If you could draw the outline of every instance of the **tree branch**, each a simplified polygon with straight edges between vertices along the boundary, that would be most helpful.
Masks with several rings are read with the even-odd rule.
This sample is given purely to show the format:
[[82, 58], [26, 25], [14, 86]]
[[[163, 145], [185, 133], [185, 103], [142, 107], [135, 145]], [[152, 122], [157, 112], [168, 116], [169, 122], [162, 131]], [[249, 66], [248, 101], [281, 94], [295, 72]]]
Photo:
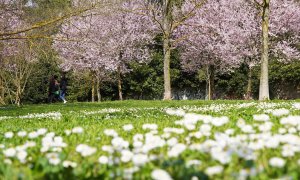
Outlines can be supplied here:
[[205, 4], [207, 0], [204, 0], [198, 3], [194, 2], [196, 3], [195, 5], [190, 12], [189, 12], [185, 15], [179, 20], [174, 23], [171, 28], [171, 32], [172, 31], [178, 27], [178, 26], [182, 25], [183, 22], [194, 15], [196, 10]]
[[53, 19], [49, 19], [45, 21], [39, 22], [35, 24], [30, 27], [23, 29], [12, 32], [0, 32], [0, 37], [3, 37], [0, 40], [8, 39], [10, 39], [4, 36], [11, 36], [19, 34], [30, 31], [36, 29], [44, 27], [61, 21], [68, 18], [79, 15], [90, 10], [95, 8], [95, 5], [93, 5], [93, 6], [73, 12], [70, 13], [59, 17], [57, 17]]

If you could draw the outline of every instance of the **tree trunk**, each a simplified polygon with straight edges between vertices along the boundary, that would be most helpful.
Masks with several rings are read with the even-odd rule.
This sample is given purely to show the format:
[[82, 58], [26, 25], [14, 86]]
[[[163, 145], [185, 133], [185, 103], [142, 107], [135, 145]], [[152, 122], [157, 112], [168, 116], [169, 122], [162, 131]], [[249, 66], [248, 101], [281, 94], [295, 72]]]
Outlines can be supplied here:
[[122, 86], [121, 73], [121, 69], [119, 65], [117, 70], [118, 72], [117, 71], [118, 81], [118, 88], [119, 100], [123, 101], [121, 100], [123, 100], [122, 91]]
[[268, 56], [269, 46], [268, 48], [269, 39], [268, 35], [269, 29], [269, 4], [270, 0], [264, 0], [263, 6], [262, 19], [262, 46], [261, 65], [260, 85], [259, 92], [259, 100], [269, 100], [269, 92], [268, 73]]
[[168, 39], [164, 39], [164, 100], [170, 100], [172, 99], [171, 88], [170, 68], [170, 53], [171, 53], [169, 41]]
[[101, 98], [100, 87], [100, 78], [98, 77], [96, 78], [97, 82], [96, 84], [97, 92], [97, 98], [98, 102], [101, 102]]
[[215, 98], [215, 86], [214, 81], [215, 73], [215, 69], [213, 65], [211, 65], [210, 68], [210, 100], [216, 99]]
[[94, 76], [92, 76], [93, 80], [92, 78], [92, 102], [95, 102], [95, 83]]
[[172, 99], [171, 88], [170, 67], [171, 49], [170, 39], [171, 33], [171, 32], [172, 12], [172, 0], [165, 0], [163, 6], [164, 10], [163, 17], [163, 27], [164, 31], [163, 42], [164, 62], [164, 100], [170, 100]]
[[252, 67], [249, 66], [248, 79], [247, 90], [245, 99], [248, 100], [252, 99]]
[[21, 87], [20, 80], [18, 80], [18, 83], [16, 88], [17, 88], [16, 92], [15, 103], [17, 106], [21, 106], [20, 105], [21, 98], [20, 100], [21, 96]]
[[5, 88], [4, 90], [4, 84], [0, 76], [0, 104], [5, 105], [4, 96], [4, 92]]
[[207, 100], [211, 100], [211, 81], [210, 77], [211, 78], [209, 65], [207, 65], [206, 68], [206, 97], [205, 99]]

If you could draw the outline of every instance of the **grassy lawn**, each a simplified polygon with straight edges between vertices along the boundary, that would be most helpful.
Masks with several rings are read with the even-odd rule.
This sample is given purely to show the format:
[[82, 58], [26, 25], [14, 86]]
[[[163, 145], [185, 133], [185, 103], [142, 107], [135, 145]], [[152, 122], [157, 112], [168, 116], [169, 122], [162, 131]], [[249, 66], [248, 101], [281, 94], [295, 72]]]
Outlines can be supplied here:
[[298, 168], [300, 164], [300, 105], [295, 101], [274, 101], [261, 103], [254, 101], [127, 101], [117, 102], [52, 104], [32, 105], [25, 105], [21, 107], [8, 106], [0, 107], [0, 179], [198, 179], [266, 179], [277, 178], [300, 179], [300, 174]]

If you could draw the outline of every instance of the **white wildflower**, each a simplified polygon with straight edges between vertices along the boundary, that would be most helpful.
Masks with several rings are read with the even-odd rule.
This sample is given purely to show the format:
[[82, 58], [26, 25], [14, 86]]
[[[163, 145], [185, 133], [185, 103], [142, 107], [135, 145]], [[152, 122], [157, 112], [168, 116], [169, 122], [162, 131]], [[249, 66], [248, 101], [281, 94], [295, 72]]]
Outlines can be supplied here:
[[67, 136], [71, 135], [72, 131], [70, 130], [66, 130], [64, 131], [66, 135]]
[[190, 131], [195, 129], [197, 127], [193, 124], [185, 124], [185, 128]]
[[133, 136], [133, 140], [136, 141], [142, 141], [143, 139], [143, 135], [141, 134], [136, 134]]
[[63, 167], [68, 168], [69, 167], [76, 168], [77, 167], [77, 163], [76, 162], [68, 161], [63, 161]]
[[151, 172], [151, 176], [153, 179], [154, 180], [172, 180], [171, 175], [170, 177], [169, 173], [164, 170], [160, 169], [156, 169]]
[[133, 153], [131, 151], [127, 150], [122, 150], [121, 153], [121, 161], [125, 163], [129, 162], [132, 158], [133, 157]]
[[186, 162], [186, 167], [197, 166], [201, 165], [203, 163], [199, 160], [193, 159], [195, 160], [190, 160]]
[[208, 167], [205, 171], [206, 174], [210, 176], [211, 176], [222, 173], [224, 168], [222, 167], [224, 166], [220, 166], [218, 165], [216, 166]]
[[252, 126], [247, 124], [244, 125], [240, 127], [242, 131], [242, 132], [247, 133], [254, 133], [255, 132]]
[[134, 156], [133, 154], [132, 160], [133, 164], [137, 166], [141, 166], [147, 163], [149, 160], [148, 156], [144, 154], [135, 154]]
[[4, 163], [7, 164], [11, 165], [12, 163], [11, 159], [4, 159]]
[[294, 146], [289, 144], [286, 144], [282, 146], [282, 156], [285, 157], [291, 157], [295, 155], [295, 150]]
[[55, 137], [55, 133], [54, 132], [50, 132], [46, 134], [45, 137], [51, 137], [51, 138]]
[[133, 125], [131, 124], [126, 124], [128, 125], [124, 125], [123, 128], [124, 131], [131, 131], [133, 129]]
[[75, 127], [72, 129], [72, 133], [76, 133], [79, 134], [83, 133], [84, 129], [81, 127]]
[[82, 155], [80, 156], [86, 157], [91, 155], [95, 153], [97, 150], [96, 148], [88, 146], [88, 145], [83, 144], [79, 144], [76, 148], [76, 152], [78, 152]]
[[204, 134], [205, 135], [209, 134], [212, 128], [211, 126], [207, 124], [204, 124], [200, 126], [200, 132]]
[[259, 140], [255, 142], [251, 141], [251, 143], [250, 141], [248, 147], [253, 150], [259, 150], [264, 148], [265, 144], [262, 140]]
[[274, 124], [270, 122], [266, 122], [263, 124], [259, 125], [258, 129], [263, 132], [270, 131], [273, 125]]
[[112, 139], [111, 142], [112, 146], [116, 149], [119, 150], [123, 149], [128, 148], [129, 144], [129, 142], [124, 140], [124, 139], [120, 137], [116, 137]]
[[280, 143], [278, 139], [273, 137], [273, 138], [268, 139], [265, 143], [265, 146], [269, 148], [278, 148], [278, 147]]
[[26, 162], [26, 158], [28, 154], [26, 151], [22, 150], [23, 151], [18, 151], [16, 155], [16, 156], [21, 163], [25, 163]]
[[286, 163], [285, 160], [279, 157], [274, 157], [270, 159], [269, 162], [270, 166], [277, 167], [279, 168], [284, 167], [285, 163]]
[[171, 157], [177, 157], [186, 149], [186, 145], [181, 143], [177, 144], [176, 144], [170, 149], [172, 150], [168, 151], [168, 156]]
[[293, 108], [298, 109], [300, 109], [300, 103], [295, 103], [291, 106], [293, 106]]
[[115, 151], [114, 150], [112, 146], [107, 145], [103, 145], [102, 148], [102, 150], [111, 154]]
[[171, 139], [167, 140], [167, 144], [172, 147], [173, 146], [177, 144], [178, 142], [177, 138], [173, 137]]
[[47, 129], [43, 128], [39, 129], [37, 131], [38, 136], [39, 135], [44, 135], [47, 131]]
[[133, 147], [136, 148], [141, 148], [143, 145], [144, 144], [140, 141], [134, 141], [133, 143]]
[[226, 153], [228, 152], [223, 151], [221, 147], [213, 147], [211, 150], [211, 154], [212, 158], [218, 161], [222, 164], [227, 164], [231, 161], [231, 157], [230, 154]]
[[221, 116], [223, 117], [214, 117], [211, 122], [213, 125], [218, 127], [223, 126], [223, 125], [228, 123], [229, 122], [229, 118], [225, 116]]
[[185, 115], [185, 112], [181, 109], [168, 109], [167, 108], [166, 113], [170, 115], [183, 116]]
[[253, 119], [257, 121], [269, 121], [270, 118], [269, 117], [267, 114], [261, 114], [257, 115], [253, 115]]
[[36, 131], [32, 131], [34, 132], [31, 132], [28, 134], [28, 138], [33, 139], [38, 137], [39, 136], [37, 132]]
[[61, 161], [58, 154], [56, 153], [49, 153], [45, 156], [47, 157], [50, 164], [54, 165], [58, 165]]
[[284, 125], [296, 126], [300, 124], [300, 116], [287, 116], [289, 117], [285, 117], [280, 120], [280, 122], [283, 126]]
[[171, 134], [169, 133], [165, 133], [161, 135], [161, 137], [167, 139], [171, 137]]
[[3, 151], [4, 156], [9, 157], [14, 157], [15, 156], [17, 152], [15, 148], [9, 148]]
[[233, 135], [235, 130], [233, 129], [226, 129], [225, 132], [227, 135]]
[[198, 180], [200, 179], [196, 176], [192, 176], [191, 179], [192, 180]]
[[25, 137], [27, 134], [27, 132], [25, 131], [20, 131], [16, 134], [20, 137]]
[[278, 132], [281, 134], [284, 134], [288, 131], [284, 128], [279, 128]]
[[117, 137], [118, 135], [118, 134], [115, 130], [111, 129], [106, 129], [105, 128], [104, 133], [106, 136]]
[[288, 130], [289, 133], [292, 134], [297, 133], [297, 129], [294, 127], [290, 127]]
[[276, 109], [272, 111], [272, 114], [275, 116], [279, 116], [288, 115], [289, 114], [289, 110], [287, 109], [282, 108], [280, 109]]
[[98, 160], [99, 163], [102, 164], [107, 164], [109, 161], [108, 157], [103, 155], [104, 156], [100, 156]]
[[4, 134], [5, 138], [11, 139], [9, 138], [11, 138], [15, 135], [14, 134], [13, 132], [7, 132]]
[[242, 127], [245, 125], [246, 125], [246, 124], [245, 120], [240, 118], [237, 122], [237, 126], [241, 128]]
[[[182, 134], [184, 133], [184, 129], [182, 128], [176, 128], [166, 127], [166, 129], [165, 127], [163, 131], [166, 133], [169, 133]], [[167, 136], [166, 138], [168, 138]]]
[[143, 124], [142, 128], [145, 130], [149, 129], [150, 130], [157, 130], [158, 127], [157, 124]]

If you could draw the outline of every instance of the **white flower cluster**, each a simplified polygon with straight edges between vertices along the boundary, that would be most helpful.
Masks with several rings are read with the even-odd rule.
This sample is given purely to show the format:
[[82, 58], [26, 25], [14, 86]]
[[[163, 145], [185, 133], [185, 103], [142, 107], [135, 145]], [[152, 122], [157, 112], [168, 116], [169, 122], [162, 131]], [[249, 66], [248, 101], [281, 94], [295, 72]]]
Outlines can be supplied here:
[[[34, 142], [29, 141], [25, 143], [25, 144], [17, 146], [14, 149], [13, 147], [9, 148], [3, 150], [3, 153], [6, 158], [12, 158], [16, 157], [21, 163], [26, 163], [27, 161], [27, 155], [28, 157], [27, 149], [33, 147], [37, 146], [36, 145], [36, 143]], [[8, 161], [10, 161], [9, 159]]]
[[126, 124], [128, 125], [124, 125], [123, 128], [124, 131], [130, 131], [134, 128], [132, 124]]
[[169, 108], [165, 110], [166, 113], [170, 115], [183, 116], [185, 115], [185, 111], [181, 109], [171, 109]]
[[96, 152], [97, 150], [96, 148], [88, 146], [89, 145], [83, 144], [79, 144], [78, 146], [77, 144], [76, 151], [77, 152], [81, 154], [81, 156], [85, 157], [90, 156]]
[[270, 119], [268, 115], [266, 114], [256, 114], [258, 115], [253, 115], [253, 119], [256, 121], [269, 121]]
[[293, 108], [299, 110], [300, 108], [300, 103], [293, 103], [292, 106]]
[[42, 146], [40, 150], [42, 153], [50, 151], [57, 152], [61, 152], [63, 148], [64, 148], [68, 145], [64, 142], [63, 143], [63, 138], [60, 136], [55, 136], [55, 134], [53, 133], [49, 133], [45, 135], [46, 136], [42, 138]]
[[109, 113], [121, 112], [123, 110], [119, 109], [109, 108], [104, 108], [106, 109], [102, 109], [97, 111], [82, 111], [83, 114], [88, 115], [100, 114]]
[[142, 128], [145, 130], [157, 130], [158, 127], [157, 124], [143, 124]]
[[49, 164], [54, 165], [58, 165], [61, 161], [60, 157], [59, 159], [59, 154], [57, 153], [51, 152], [53, 153], [47, 153], [46, 156], [48, 160]]
[[15, 119], [39, 119], [46, 118], [56, 120], [60, 120], [62, 116], [63, 115], [59, 112], [51, 112], [47, 113], [39, 113], [29, 114], [21, 116], [15, 116], [17, 117], [11, 116], [2, 116], [1, 115], [0, 120]]

